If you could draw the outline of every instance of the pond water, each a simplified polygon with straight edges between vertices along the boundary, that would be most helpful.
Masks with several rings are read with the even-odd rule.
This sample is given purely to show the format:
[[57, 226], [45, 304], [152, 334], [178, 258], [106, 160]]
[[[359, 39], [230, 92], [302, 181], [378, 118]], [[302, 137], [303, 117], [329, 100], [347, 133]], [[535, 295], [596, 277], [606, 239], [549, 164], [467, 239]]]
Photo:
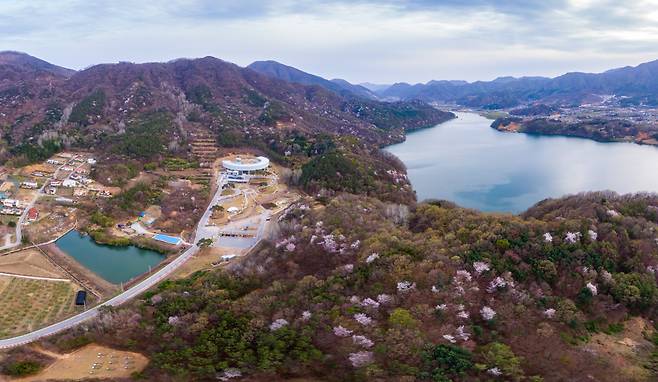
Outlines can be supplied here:
[[159, 264], [166, 257], [155, 251], [138, 248], [134, 246], [119, 247], [96, 244], [88, 235], [83, 236], [78, 231], [71, 231], [56, 241], [56, 245], [63, 251], [87, 268], [109, 282], [117, 284], [121, 282], [125, 282], [139, 275], [149, 271], [149, 266], [153, 268]]
[[487, 211], [521, 212], [541, 200], [586, 191], [609, 190], [624, 193], [647, 191], [658, 192], [658, 148], [627, 143], [601, 143], [586, 139], [507, 133], [500, 132], [490, 127], [492, 121], [473, 113], [456, 113], [458, 118], [436, 126], [410, 133], [405, 142], [390, 146], [386, 149], [400, 158], [407, 166], [409, 178], [420, 200], [431, 198], [452, 200], [462, 206]]

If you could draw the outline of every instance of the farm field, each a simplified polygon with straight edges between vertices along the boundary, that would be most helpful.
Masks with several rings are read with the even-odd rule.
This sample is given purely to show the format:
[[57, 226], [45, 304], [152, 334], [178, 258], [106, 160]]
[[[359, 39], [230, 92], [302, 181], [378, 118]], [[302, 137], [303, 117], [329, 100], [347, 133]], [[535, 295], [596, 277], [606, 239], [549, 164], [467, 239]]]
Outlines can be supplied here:
[[62, 278], [66, 278], [62, 271], [47, 260], [45, 256], [37, 249], [28, 249], [12, 253], [4, 256], [0, 256], [0, 272], [39, 277]]
[[30, 331], [73, 313], [76, 309], [74, 302], [76, 288], [75, 284], [68, 282], [37, 280], [4, 276], [0, 276], [0, 338], [6, 337]]

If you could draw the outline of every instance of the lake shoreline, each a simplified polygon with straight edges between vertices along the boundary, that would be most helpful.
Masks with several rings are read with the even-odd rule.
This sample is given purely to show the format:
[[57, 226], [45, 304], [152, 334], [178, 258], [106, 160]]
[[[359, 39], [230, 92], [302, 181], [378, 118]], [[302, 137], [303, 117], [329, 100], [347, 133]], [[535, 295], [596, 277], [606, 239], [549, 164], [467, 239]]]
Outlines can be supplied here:
[[597, 190], [612, 190], [619, 194], [658, 191], [658, 180], [649, 175], [658, 172], [658, 151], [640, 144], [613, 145], [609, 143], [633, 143], [629, 142], [600, 142], [584, 137], [550, 134], [505, 134], [491, 127], [491, 121], [475, 112], [458, 112], [456, 118], [428, 129], [417, 130], [409, 134], [404, 142], [388, 146], [383, 149], [400, 159], [406, 167], [407, 174], [418, 200], [437, 199], [448, 200], [460, 206], [486, 212], [522, 213], [540, 201]]
[[167, 260], [167, 256], [151, 249], [145, 249], [134, 245], [120, 246], [98, 243], [89, 235], [83, 234], [79, 231], [73, 230], [56, 241], [53, 245], [70, 259], [74, 261], [89, 272], [94, 274], [109, 283], [115, 285], [129, 282], [140, 277], [151, 269], [154, 269]]
[[601, 143], [630, 143], [642, 146], [649, 146], [658, 147], [658, 140], [649, 138], [640, 140], [634, 137], [628, 136], [616, 138], [610, 138], [598, 137], [591, 134], [580, 133], [579, 131], [575, 131], [571, 132], [567, 131], [555, 132], [557, 133], [542, 131], [526, 131], [526, 127], [523, 123], [528, 121], [517, 121], [513, 118], [508, 117], [504, 118], [497, 118], [491, 123], [490, 127], [497, 131], [507, 133], [516, 133], [534, 136], [554, 137], [565, 137], [583, 139], [589, 140]]
[[65, 268], [70, 273], [78, 279], [91, 283], [101, 295], [105, 297], [110, 296], [118, 290], [118, 285], [112, 283], [91, 270], [82, 264], [56, 245], [56, 243], [52, 243], [44, 246], [42, 248], [58, 265]]

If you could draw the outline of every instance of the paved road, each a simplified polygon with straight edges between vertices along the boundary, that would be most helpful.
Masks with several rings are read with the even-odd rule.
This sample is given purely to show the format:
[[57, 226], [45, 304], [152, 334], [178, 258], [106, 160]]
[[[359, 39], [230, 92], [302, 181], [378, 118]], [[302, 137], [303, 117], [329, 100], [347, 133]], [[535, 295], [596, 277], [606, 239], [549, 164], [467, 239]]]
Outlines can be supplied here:
[[0, 247], [0, 251], [16, 247], [22, 243], [22, 226], [27, 218], [28, 211], [34, 206], [39, 197], [43, 195], [43, 191], [51, 179], [56, 179], [57, 175], [63, 166], [64, 167], [66, 163], [58, 167], [53, 174], [53, 176], [45, 179], [43, 185], [37, 190], [33, 197], [25, 208], [18, 221], [16, 225], [16, 233], [15, 235], [16, 239], [14, 243], [11, 243], [11, 241], [7, 240], [4, 246]]
[[[118, 306], [143, 293], [168, 276], [184, 263], [198, 251], [198, 247], [193, 245], [182, 253], [179, 257], [156, 272], [144, 280], [122, 293], [111, 299], [84, 312], [49, 326], [26, 334], [11, 338], [0, 340], [0, 348], [10, 348], [26, 344], [71, 328], [97, 316], [99, 312], [99, 308], [103, 306]], [[210, 238], [209, 233], [205, 228], [212, 211], [211, 207], [216, 204], [221, 195], [222, 187], [225, 181], [222, 177], [218, 182], [218, 188], [213, 198], [204, 214], [200, 220], [197, 227], [195, 237], [193, 243], [197, 243], [201, 238]]]

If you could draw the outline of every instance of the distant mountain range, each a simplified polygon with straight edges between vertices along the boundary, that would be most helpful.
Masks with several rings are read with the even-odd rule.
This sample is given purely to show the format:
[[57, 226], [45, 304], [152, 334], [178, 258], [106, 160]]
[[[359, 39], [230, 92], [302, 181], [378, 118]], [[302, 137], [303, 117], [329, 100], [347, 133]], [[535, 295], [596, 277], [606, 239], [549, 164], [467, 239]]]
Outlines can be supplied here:
[[490, 109], [502, 109], [515, 107], [522, 104], [542, 103], [559, 106], [574, 106], [602, 101], [603, 96], [614, 95], [621, 97], [624, 105], [658, 105], [658, 60], [636, 66], [613, 69], [599, 74], [572, 72], [555, 78], [541, 77], [500, 77], [492, 81], [477, 81], [471, 83], [459, 80], [433, 80], [423, 84], [396, 83], [392, 85], [364, 83], [356, 86], [344, 80], [327, 80], [323, 78], [274, 61], [258, 61], [248, 67], [263, 74], [284, 80], [309, 85], [319, 85], [340, 95], [385, 100], [419, 100], [438, 103], [452, 103], [463, 106]]
[[425, 84], [396, 83], [382, 91], [376, 91], [377, 95], [384, 99], [418, 99], [430, 102], [452, 102], [465, 106], [496, 109], [513, 107], [523, 103], [541, 102], [554, 105], [573, 106], [600, 101], [603, 95], [613, 95], [624, 97], [626, 105], [656, 105], [658, 97], [658, 60], [636, 66], [613, 69], [599, 74], [574, 72], [565, 74], [555, 78], [539, 77], [501, 77], [491, 81], [479, 81], [471, 83], [463, 81], [431, 81]]

